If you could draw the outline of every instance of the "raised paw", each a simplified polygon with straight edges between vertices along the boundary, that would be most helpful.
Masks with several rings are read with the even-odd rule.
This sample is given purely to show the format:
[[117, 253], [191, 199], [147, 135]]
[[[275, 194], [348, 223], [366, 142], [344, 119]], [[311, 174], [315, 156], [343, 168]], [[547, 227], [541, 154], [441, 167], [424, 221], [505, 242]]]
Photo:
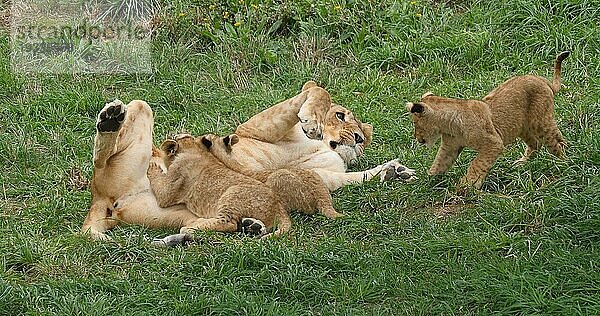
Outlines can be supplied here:
[[267, 229], [265, 224], [261, 221], [257, 219], [251, 218], [242, 218], [242, 219], [239, 224], [239, 230], [244, 234], [251, 236], [262, 236], [266, 234], [267, 233]]
[[298, 114], [299, 121], [303, 131], [308, 138], [313, 139], [321, 140], [323, 137], [323, 133], [322, 135], [323, 129], [322, 124], [320, 124], [315, 115], [311, 115], [305, 108], [301, 108]]
[[184, 233], [170, 235], [164, 238], [157, 238], [153, 240], [151, 244], [158, 247], [173, 247], [181, 245], [185, 246], [194, 241], [193, 235]]
[[96, 124], [98, 132], [115, 132], [119, 130], [125, 118], [126, 114], [126, 107], [121, 100], [116, 99], [112, 102], [106, 104], [99, 114], [97, 120], [97, 124]]
[[380, 174], [380, 181], [382, 182], [391, 180], [396, 179], [405, 182], [410, 182], [418, 179], [416, 176], [416, 171], [405, 166], [399, 163], [399, 159], [395, 159], [386, 163], [382, 166], [382, 170]]

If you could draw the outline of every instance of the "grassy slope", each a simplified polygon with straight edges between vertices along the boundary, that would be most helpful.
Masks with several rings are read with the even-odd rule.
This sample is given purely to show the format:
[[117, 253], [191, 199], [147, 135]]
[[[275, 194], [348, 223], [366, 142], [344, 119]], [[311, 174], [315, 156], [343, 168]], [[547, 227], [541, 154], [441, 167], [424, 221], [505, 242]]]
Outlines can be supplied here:
[[[233, 1], [226, 10], [240, 10], [246, 19], [235, 34], [213, 32], [214, 37], [198, 36], [203, 27], [193, 22], [190, 2], [176, 2], [164, 12], [164, 24], [154, 47], [156, 73], [150, 76], [59, 76], [13, 75], [9, 70], [7, 38], [1, 38], [0, 87], [0, 315], [33, 314], [179, 314], [199, 311], [232, 314], [391, 314], [483, 313], [600, 314], [600, 270], [598, 266], [600, 234], [600, 166], [599, 143], [600, 13], [595, 3], [583, 0], [561, 1], [551, 5], [542, 0], [429, 3], [425, 2], [360, 0], [354, 6], [320, 1], [312, 7], [304, 1], [280, 5], [261, 5], [257, 13]], [[184, 249], [154, 249], [145, 239], [172, 233], [132, 227], [114, 229], [115, 243], [95, 243], [74, 234], [83, 222], [90, 199], [89, 190], [77, 191], [69, 182], [69, 171], [74, 168], [90, 179], [94, 117], [106, 100], [143, 98], [155, 108], [157, 143], [167, 134], [183, 130], [197, 134], [208, 132], [226, 133], [257, 111], [295, 94], [306, 79], [315, 79], [330, 90], [336, 102], [352, 108], [358, 116], [375, 126], [375, 141], [356, 170], [397, 157], [420, 172], [420, 180], [409, 185], [372, 183], [344, 188], [334, 194], [336, 207], [349, 216], [335, 222], [319, 216], [295, 216], [294, 232], [286, 238], [264, 242], [229, 235], [207, 234], [204, 243]], [[455, 196], [453, 187], [474, 154], [466, 151], [447, 176], [431, 178], [424, 174], [436, 152], [416, 146], [403, 104], [429, 90], [445, 96], [478, 98], [512, 75], [533, 73], [549, 77], [554, 54], [566, 49], [574, 51], [563, 65], [563, 88], [556, 98], [558, 124], [570, 144], [567, 161], [557, 161], [545, 152], [524, 166], [510, 167], [524, 149], [521, 143], [511, 146], [495, 166], [481, 193], [465, 198]]]

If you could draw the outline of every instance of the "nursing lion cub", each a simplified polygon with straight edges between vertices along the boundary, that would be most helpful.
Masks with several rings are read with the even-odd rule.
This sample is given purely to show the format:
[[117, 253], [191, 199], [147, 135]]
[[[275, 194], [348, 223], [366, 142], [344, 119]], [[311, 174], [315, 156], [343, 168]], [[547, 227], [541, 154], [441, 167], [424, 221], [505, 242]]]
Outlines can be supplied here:
[[333, 208], [331, 196], [324, 182], [316, 172], [312, 170], [293, 167], [282, 168], [272, 171], [254, 171], [243, 166], [229, 156], [232, 146], [239, 142], [239, 137], [234, 134], [225, 137], [221, 137], [211, 134], [203, 136], [213, 144], [207, 147], [213, 155], [229, 168], [264, 183], [276, 193], [287, 210], [295, 210], [307, 214], [313, 214], [317, 209], [320, 213], [328, 218], [337, 218], [343, 216]]
[[292, 208], [302, 211], [312, 212], [317, 207], [328, 217], [337, 217], [342, 215], [334, 211], [329, 193], [317, 174], [312, 171], [301, 172], [286, 169], [265, 173], [263, 182], [230, 169], [219, 161], [211, 152], [210, 148], [219, 146], [224, 141], [213, 135], [194, 137], [187, 135], [179, 135], [173, 140], [167, 140], [161, 146], [165, 172], [157, 164], [151, 164], [148, 173], [152, 190], [160, 207], [168, 207], [184, 203], [188, 210], [199, 218], [181, 229], [180, 233], [190, 233], [196, 230], [207, 230], [229, 232], [238, 231], [244, 218], [253, 218], [259, 220], [269, 229], [277, 225], [273, 235], [279, 235], [291, 229], [291, 221], [287, 211]]
[[553, 155], [563, 158], [566, 142], [558, 128], [554, 118], [554, 96], [560, 89], [561, 62], [571, 54], [567, 50], [556, 57], [553, 79], [552, 83], [542, 77], [530, 75], [514, 77], [503, 83], [481, 100], [461, 100], [439, 97], [427, 92], [418, 103], [407, 103], [407, 109], [411, 114], [415, 129], [415, 137], [419, 143], [431, 146], [441, 134], [441, 144], [434, 161], [428, 173], [432, 175], [443, 173], [451, 167], [463, 148], [470, 147], [479, 153], [471, 163], [466, 175], [460, 182], [480, 189], [485, 178], [496, 159], [502, 152], [504, 147], [520, 137], [528, 145], [525, 154], [516, 162], [526, 162], [544, 143]]

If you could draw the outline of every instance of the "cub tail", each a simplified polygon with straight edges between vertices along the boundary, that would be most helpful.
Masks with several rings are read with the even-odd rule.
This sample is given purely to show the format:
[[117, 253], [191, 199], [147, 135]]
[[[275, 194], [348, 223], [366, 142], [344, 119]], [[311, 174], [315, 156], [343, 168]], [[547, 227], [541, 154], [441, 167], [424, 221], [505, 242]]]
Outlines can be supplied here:
[[562, 61], [567, 58], [570, 54], [570, 51], [565, 51], [557, 55], [555, 62], [554, 72], [552, 84], [550, 86], [554, 93], [555, 94], [558, 92], [561, 86], [560, 78], [561, 68]]

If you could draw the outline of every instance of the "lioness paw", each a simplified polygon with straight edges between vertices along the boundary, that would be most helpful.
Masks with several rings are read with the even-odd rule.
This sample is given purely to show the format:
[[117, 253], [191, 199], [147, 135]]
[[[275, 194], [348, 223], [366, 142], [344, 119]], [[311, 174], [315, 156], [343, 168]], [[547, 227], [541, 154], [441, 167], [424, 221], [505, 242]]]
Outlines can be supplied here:
[[266, 234], [267, 233], [267, 229], [265, 224], [261, 221], [257, 219], [251, 218], [244, 218], [239, 223], [241, 232], [250, 236], [262, 236]]
[[185, 246], [193, 241], [193, 235], [184, 233], [170, 235], [164, 238], [157, 238], [153, 240], [151, 244], [158, 247], [174, 247], [180, 245]]
[[115, 132], [119, 130], [125, 118], [127, 110], [125, 105], [119, 100], [117, 99], [112, 102], [106, 104], [99, 114], [97, 120], [97, 124], [96, 124], [98, 132]]
[[382, 182], [391, 180], [396, 179], [405, 182], [410, 182], [418, 179], [416, 176], [416, 171], [405, 166], [399, 163], [399, 159], [395, 159], [386, 163], [382, 166], [382, 170], [380, 174], [380, 181]]
[[303, 107], [300, 110], [298, 114], [299, 121], [303, 131], [308, 138], [313, 139], [321, 140], [323, 137], [322, 133], [323, 129], [322, 124], [320, 124], [315, 115], [311, 115], [308, 110]]

